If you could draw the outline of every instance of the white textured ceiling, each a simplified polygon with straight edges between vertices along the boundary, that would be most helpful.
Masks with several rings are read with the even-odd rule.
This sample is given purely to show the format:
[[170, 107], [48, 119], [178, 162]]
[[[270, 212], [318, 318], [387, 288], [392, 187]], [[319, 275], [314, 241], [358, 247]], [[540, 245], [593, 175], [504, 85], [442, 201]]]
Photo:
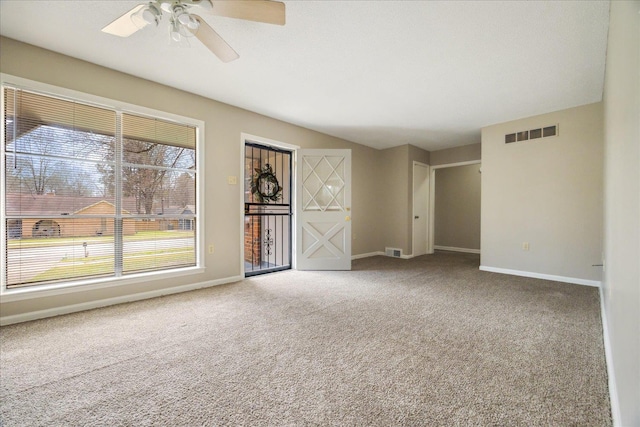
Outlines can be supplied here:
[[409, 143], [430, 150], [480, 142], [480, 127], [602, 100], [608, 25], [609, 1], [593, 1], [285, 1], [287, 22], [284, 27], [201, 14], [240, 55], [240, 60], [223, 64], [195, 39], [189, 48], [169, 47], [166, 18], [159, 29], [148, 27], [125, 39], [102, 33], [101, 28], [140, 2], [134, 1], [0, 1], [0, 31], [2, 35], [319, 131], [376, 148], [385, 148]]

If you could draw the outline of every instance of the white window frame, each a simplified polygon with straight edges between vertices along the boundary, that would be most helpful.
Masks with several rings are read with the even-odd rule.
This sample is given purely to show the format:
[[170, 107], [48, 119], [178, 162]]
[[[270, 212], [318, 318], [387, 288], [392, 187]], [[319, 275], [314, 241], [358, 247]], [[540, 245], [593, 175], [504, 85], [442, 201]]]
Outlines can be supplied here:
[[[7, 288], [6, 277], [6, 222], [4, 205], [0, 210], [0, 251], [3, 257], [0, 267], [0, 302], [7, 302], [58, 295], [75, 292], [93, 290], [126, 285], [203, 273], [205, 270], [204, 259], [205, 214], [204, 209], [204, 145], [205, 125], [204, 121], [161, 111], [102, 97], [5, 74], [0, 72], [0, 84], [37, 92], [42, 94], [114, 110], [117, 114], [126, 113], [145, 116], [192, 126], [196, 128], [196, 236], [196, 265], [152, 272], [135, 273], [124, 276], [74, 280], [67, 282], [37, 285], [15, 288]], [[4, 146], [4, 109], [0, 114], [0, 135], [2, 146]], [[3, 154], [0, 158], [0, 171], [4, 177], [5, 169], [5, 158]], [[4, 89], [0, 94], [0, 105], [4, 105]], [[3, 184], [0, 195], [3, 202], [5, 189]]]

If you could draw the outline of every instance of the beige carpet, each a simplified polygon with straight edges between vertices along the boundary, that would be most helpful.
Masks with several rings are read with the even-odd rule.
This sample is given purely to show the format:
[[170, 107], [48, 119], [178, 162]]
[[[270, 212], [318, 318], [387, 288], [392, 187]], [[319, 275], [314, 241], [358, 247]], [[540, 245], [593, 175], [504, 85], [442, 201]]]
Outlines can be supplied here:
[[352, 272], [284, 272], [255, 277], [239, 283], [1, 328], [1, 423], [5, 426], [196, 426], [202, 425], [339, 426], [450, 426], [609, 426], [611, 422], [597, 288], [480, 272], [478, 255], [443, 252], [410, 260], [375, 257], [354, 261]]

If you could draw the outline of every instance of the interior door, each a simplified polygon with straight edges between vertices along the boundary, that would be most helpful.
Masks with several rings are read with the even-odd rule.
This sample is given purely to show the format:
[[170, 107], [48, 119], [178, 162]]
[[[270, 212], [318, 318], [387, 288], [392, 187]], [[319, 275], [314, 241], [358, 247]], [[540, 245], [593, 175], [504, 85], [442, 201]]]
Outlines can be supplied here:
[[300, 270], [351, 270], [351, 149], [305, 149], [297, 151], [296, 190], [296, 268]]
[[413, 162], [413, 215], [412, 252], [413, 256], [420, 256], [428, 253], [428, 227], [429, 223], [428, 219], [429, 187], [429, 166], [418, 162]]

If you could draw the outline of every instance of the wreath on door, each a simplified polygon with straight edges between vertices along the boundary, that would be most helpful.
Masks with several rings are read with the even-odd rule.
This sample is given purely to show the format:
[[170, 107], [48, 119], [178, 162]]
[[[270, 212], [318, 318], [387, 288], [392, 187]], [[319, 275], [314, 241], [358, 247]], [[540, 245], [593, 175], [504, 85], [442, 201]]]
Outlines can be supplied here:
[[270, 164], [266, 164], [263, 168], [255, 168], [255, 174], [252, 179], [251, 186], [251, 190], [254, 200], [260, 203], [270, 202], [268, 201], [277, 202], [282, 197], [282, 187], [280, 187], [278, 180], [274, 173]]

